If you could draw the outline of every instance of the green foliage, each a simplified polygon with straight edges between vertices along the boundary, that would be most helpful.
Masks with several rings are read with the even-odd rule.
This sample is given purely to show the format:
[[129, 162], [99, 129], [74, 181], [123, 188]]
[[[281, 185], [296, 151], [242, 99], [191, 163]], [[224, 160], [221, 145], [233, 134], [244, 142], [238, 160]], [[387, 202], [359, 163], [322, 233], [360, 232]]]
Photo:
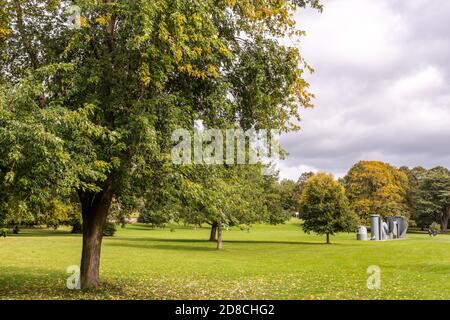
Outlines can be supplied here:
[[408, 185], [406, 198], [407, 204], [410, 210], [411, 214], [411, 225], [419, 227], [423, 229], [430, 225], [432, 218], [426, 215], [422, 214], [421, 210], [418, 210], [416, 203], [416, 196], [419, 188], [420, 180], [423, 175], [427, 173], [426, 169], [422, 167], [415, 167], [411, 169], [405, 166], [404, 166], [399, 169], [408, 176]]
[[263, 165], [246, 165], [233, 166], [207, 166], [201, 165], [183, 166], [182, 174], [177, 181], [179, 186], [175, 192], [173, 198], [179, 201], [171, 205], [176, 208], [178, 213], [177, 217], [187, 223], [198, 225], [207, 223], [211, 225], [219, 223], [230, 226], [245, 225], [258, 222], [268, 222], [274, 224], [281, 223], [289, 219], [289, 212], [283, 208], [282, 195], [276, 174], [270, 173], [266, 175], [262, 175]]
[[116, 232], [117, 231], [116, 226], [114, 223], [110, 222], [106, 222], [103, 228], [103, 236], [114, 236], [114, 235]]
[[408, 178], [405, 173], [390, 165], [382, 162], [374, 161], [361, 161], [352, 167], [344, 179], [344, 183], [350, 203], [351, 209], [357, 213], [362, 223], [368, 224], [370, 219], [370, 214], [378, 214], [383, 217], [390, 216], [404, 216], [409, 218], [410, 212], [407, 201], [408, 183]]
[[303, 190], [304, 187], [309, 178], [313, 176], [315, 174], [312, 172], [303, 172], [300, 176], [295, 185], [293, 192], [292, 199], [295, 211], [299, 212], [301, 218], [301, 216], [300, 203]]
[[308, 179], [303, 189], [300, 205], [304, 222], [302, 226], [305, 233], [314, 232], [318, 234], [326, 234], [328, 239], [328, 235], [332, 235], [337, 232], [350, 232], [355, 231], [358, 220], [356, 215], [349, 207], [348, 199], [345, 194], [345, 190], [331, 175], [324, 173], [318, 173]]
[[136, 212], [139, 205], [138, 201], [134, 198], [130, 197], [129, 199], [123, 199], [119, 200], [113, 199], [110, 209], [109, 213], [108, 218], [113, 221], [117, 224], [119, 224], [123, 227], [125, 227], [128, 219], [132, 216], [132, 214]]
[[[128, 205], [130, 200], [141, 199], [154, 203], [153, 199], [165, 199], [173, 193], [167, 181], [179, 181], [183, 170], [170, 165], [171, 133], [176, 128], [192, 128], [194, 120], [201, 119], [211, 127], [267, 128], [284, 130], [297, 129], [294, 120], [299, 117], [299, 107], [310, 107], [312, 96], [303, 75], [305, 70], [312, 71], [296, 48], [283, 45], [277, 39], [287, 34], [294, 38], [304, 34], [296, 28], [294, 16], [297, 9], [309, 6], [321, 10], [319, 1], [257, 1], [211, 0], [199, 1], [148, 0], [103, 1], [81, 0], [75, 3], [82, 9], [79, 28], [67, 28], [67, 17], [63, 13], [71, 3], [57, 0], [1, 1], [0, 28], [0, 218], [6, 219], [13, 214], [15, 221], [29, 220], [24, 215], [48, 215], [45, 207], [51, 200], [77, 197], [101, 197], [107, 190], [120, 205]], [[240, 192], [249, 185], [240, 185], [232, 174], [218, 173], [226, 178], [212, 178], [211, 183], [218, 183], [212, 190], [194, 191], [186, 198], [207, 199], [204, 203], [193, 201], [211, 216], [234, 223], [256, 220], [255, 209], [248, 205], [255, 194]], [[53, 214], [49, 219], [55, 225], [63, 220]], [[167, 203], [171, 212], [178, 200]]]
[[247, 224], [264, 220], [263, 215], [263, 202], [257, 202], [258, 197], [261, 193], [263, 185], [263, 179], [260, 171], [262, 166], [250, 165], [232, 166], [228, 167], [199, 165], [193, 165], [184, 167], [184, 176], [182, 180], [179, 197], [182, 203], [181, 216], [186, 222], [198, 224], [205, 223], [220, 223], [232, 226], [242, 224]]
[[70, 226], [72, 227], [71, 232], [71, 233], [76, 234], [81, 234], [82, 232], [82, 223], [80, 219], [75, 219], [70, 222]]
[[441, 167], [437, 167], [417, 175], [417, 185], [414, 190], [412, 197], [414, 215], [419, 223], [424, 227], [429, 225], [433, 222], [437, 222], [441, 224], [441, 231], [446, 232], [448, 224], [448, 220], [450, 215], [450, 172], [448, 169]]
[[6, 237], [8, 235], [9, 231], [8, 229], [4, 228], [0, 228], [0, 237]]
[[294, 181], [290, 180], [282, 180], [279, 184], [279, 191], [281, 196], [281, 200], [282, 208], [287, 211], [287, 212], [292, 213], [296, 211], [296, 205], [294, 196], [296, 185]]
[[441, 228], [440, 224], [439, 224], [435, 222], [434, 222], [430, 224], [429, 229], [430, 229], [436, 232], [440, 232], [439, 231]]
[[138, 222], [143, 223], [149, 224], [153, 227], [162, 227], [167, 223], [170, 221], [170, 215], [166, 214], [168, 213], [164, 211], [156, 211], [149, 209], [145, 208], [141, 210], [141, 211], [138, 218]]
[[274, 225], [286, 222], [290, 219], [293, 208], [292, 198], [293, 184], [289, 181], [284, 181], [278, 182], [278, 174], [274, 174], [265, 176], [262, 191], [261, 189], [260, 200], [264, 205], [262, 209], [256, 208], [256, 210], [262, 210], [263, 221]]

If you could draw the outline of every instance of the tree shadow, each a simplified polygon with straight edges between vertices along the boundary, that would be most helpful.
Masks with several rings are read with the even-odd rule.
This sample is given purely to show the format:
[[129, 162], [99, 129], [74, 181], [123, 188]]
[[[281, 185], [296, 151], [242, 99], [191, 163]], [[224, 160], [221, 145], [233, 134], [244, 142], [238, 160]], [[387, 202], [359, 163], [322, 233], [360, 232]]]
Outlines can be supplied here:
[[[155, 241], [145, 241], [145, 243], [127, 243], [127, 240], [122, 242], [115, 242], [106, 244], [107, 246], [120, 247], [140, 249], [150, 249], [163, 250], [186, 251], [216, 251], [215, 243], [211, 243], [210, 242], [211, 246], [203, 246], [176, 244], [159, 244]], [[203, 243], [209, 243], [208, 241]]]
[[119, 284], [112, 282], [107, 279], [102, 279], [102, 286], [98, 289], [85, 291], [77, 290], [69, 290], [66, 283], [67, 279], [70, 275], [63, 270], [59, 270], [43, 268], [29, 267], [20, 267], [2, 266], [0, 269], [1, 274], [0, 281], [0, 300], [5, 298], [8, 299], [71, 299], [108, 299], [113, 294], [119, 297], [124, 294], [124, 290]]
[[[261, 244], [265, 245], [276, 244], [297, 245], [316, 246], [352, 246], [355, 244], [347, 243], [342, 243], [342, 242], [327, 244], [324, 242], [291, 241], [273, 240], [223, 240], [224, 244], [228, 243], [243, 244]], [[118, 238], [113, 237], [107, 239], [114, 240], [119, 240], [125, 242], [147, 242], [178, 243], [200, 243], [216, 245], [214, 241], [198, 239], [182, 239], [146, 237], [130, 238]], [[154, 244], [152, 248], [156, 247]], [[199, 248], [198, 246], [193, 248]], [[112, 243], [108, 244], [111, 245]]]
[[16, 234], [8, 233], [7, 237], [43, 237], [66, 236], [81, 237], [81, 234], [72, 233], [69, 231], [65, 230], [61, 230], [39, 229], [21, 229], [18, 234]]

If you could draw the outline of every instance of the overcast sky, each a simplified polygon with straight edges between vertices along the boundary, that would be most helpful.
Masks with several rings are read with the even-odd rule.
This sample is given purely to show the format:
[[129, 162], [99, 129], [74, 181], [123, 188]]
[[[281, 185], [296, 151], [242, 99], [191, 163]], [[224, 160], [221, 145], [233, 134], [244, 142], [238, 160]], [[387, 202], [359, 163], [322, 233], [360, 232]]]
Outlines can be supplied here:
[[450, 166], [450, 0], [324, 0], [325, 8], [322, 14], [312, 10], [301, 11], [297, 16], [298, 25], [307, 32], [300, 45], [303, 55], [317, 72], [308, 77], [312, 91], [316, 96], [314, 109], [302, 110], [302, 131], [281, 137], [282, 145], [289, 154], [288, 158], [280, 164], [281, 178], [296, 179], [303, 171], [329, 171], [338, 176], [344, 175], [353, 164], [360, 160], [381, 160], [397, 166], [403, 165], [432, 167], [438, 165]]

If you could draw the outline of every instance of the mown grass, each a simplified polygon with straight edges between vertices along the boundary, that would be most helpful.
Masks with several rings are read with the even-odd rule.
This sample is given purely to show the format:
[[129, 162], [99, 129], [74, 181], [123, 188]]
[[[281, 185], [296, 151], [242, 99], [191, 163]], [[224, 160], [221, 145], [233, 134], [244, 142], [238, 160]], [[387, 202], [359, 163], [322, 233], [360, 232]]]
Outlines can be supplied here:
[[[206, 228], [194, 229], [177, 225], [162, 229], [153, 230], [144, 225], [129, 225], [111, 238], [105, 238], [102, 251], [101, 274], [103, 285], [100, 290], [88, 292], [66, 290], [67, 266], [80, 264], [81, 238], [66, 231], [36, 230], [23, 230], [21, 234], [0, 239], [0, 299], [270, 299], [450, 299], [450, 237], [443, 234], [433, 239], [424, 234], [409, 234], [408, 239], [386, 242], [360, 242], [355, 240], [355, 234], [340, 234], [332, 238], [333, 244], [329, 245], [324, 244], [324, 237], [304, 234], [299, 227], [299, 220], [294, 220], [287, 224], [276, 226], [256, 225], [248, 232], [233, 228], [224, 233], [225, 251], [215, 251], [215, 244], [207, 241], [210, 231]], [[368, 276], [367, 267], [374, 264], [381, 268], [381, 290], [368, 290], [366, 283]]]

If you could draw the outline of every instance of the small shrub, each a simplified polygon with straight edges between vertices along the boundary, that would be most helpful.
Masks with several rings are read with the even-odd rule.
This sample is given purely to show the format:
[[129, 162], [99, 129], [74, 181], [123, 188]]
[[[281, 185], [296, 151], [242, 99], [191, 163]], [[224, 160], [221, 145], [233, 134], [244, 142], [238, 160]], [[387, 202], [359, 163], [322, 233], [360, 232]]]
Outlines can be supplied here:
[[76, 234], [81, 234], [82, 232], [82, 225], [80, 221], [78, 220], [73, 220], [71, 224], [72, 228], [71, 233]]
[[111, 222], [106, 222], [103, 229], [103, 236], [114, 236], [115, 232], [116, 232], [116, 228], [115, 224]]
[[429, 226], [429, 230], [428, 232], [430, 236], [435, 236], [439, 233], [440, 227], [440, 225], [438, 223], [434, 222]]
[[0, 228], [0, 237], [6, 237], [9, 232], [9, 230], [5, 228]]
[[239, 226], [239, 227], [241, 231], [245, 231], [249, 233], [250, 231], [250, 227], [251, 226], [242, 224], [240, 225]]
[[441, 227], [438, 223], [434, 222], [430, 225], [430, 226], [429, 228], [436, 231], [439, 231]]
[[158, 211], [148, 210], [144, 208], [140, 213], [138, 220], [139, 223], [144, 223], [149, 224], [153, 228], [164, 227], [164, 225], [170, 221], [169, 215], [161, 211]]

